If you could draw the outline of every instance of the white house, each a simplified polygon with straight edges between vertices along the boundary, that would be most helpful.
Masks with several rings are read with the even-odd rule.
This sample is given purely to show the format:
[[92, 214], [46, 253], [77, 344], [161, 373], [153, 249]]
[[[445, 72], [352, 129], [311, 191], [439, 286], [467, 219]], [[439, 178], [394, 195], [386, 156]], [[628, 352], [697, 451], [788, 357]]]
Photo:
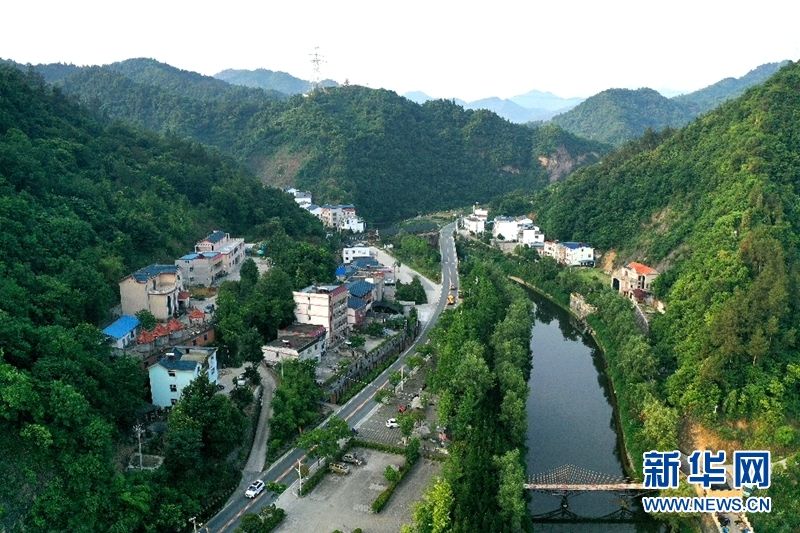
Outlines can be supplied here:
[[474, 215], [470, 215], [463, 219], [463, 225], [464, 229], [476, 235], [481, 234], [485, 231], [485, 220]]
[[328, 336], [328, 344], [333, 344], [339, 340], [343, 340], [348, 331], [347, 316], [347, 310], [348, 288], [343, 285], [313, 285], [297, 291], [293, 291], [295, 306], [295, 317], [297, 322], [301, 324], [312, 324], [322, 326], [326, 329]]
[[222, 269], [227, 273], [231, 272], [234, 266], [244, 260], [245, 244], [243, 238], [231, 238], [230, 234], [219, 230], [215, 230], [204, 239], [195, 243], [195, 253], [214, 252], [219, 252], [222, 258]]
[[363, 233], [366, 227], [365, 222], [362, 218], [355, 216], [348, 216], [339, 220], [339, 229], [343, 231], [351, 231], [355, 233]]
[[343, 248], [342, 252], [343, 262], [346, 264], [350, 264], [355, 258], [362, 257], [372, 257], [369, 246], [357, 245], [359, 246], [347, 247]]
[[153, 404], [160, 407], [168, 407], [174, 405], [179, 399], [184, 388], [204, 372], [211, 383], [216, 385], [218, 378], [216, 352], [216, 347], [176, 346], [156, 363], [148, 369]]
[[493, 237], [498, 240], [501, 236], [503, 241], [517, 241], [518, 239], [519, 225], [517, 220], [511, 217], [499, 216], [494, 219], [493, 232]]
[[135, 341], [138, 328], [140, 324], [139, 320], [134, 316], [128, 315], [124, 315], [102, 330], [104, 334], [108, 337], [112, 345], [119, 349], [123, 349]]
[[479, 208], [476, 203], [473, 207], [472, 216], [473, 216], [486, 222], [488, 219], [488, 209], [483, 208]]
[[326, 350], [326, 341], [327, 333], [325, 327], [307, 324], [293, 324], [283, 330], [279, 330], [277, 339], [261, 347], [265, 362], [270, 366], [288, 359], [294, 359], [302, 361], [312, 359], [319, 361]]
[[538, 226], [536, 226], [531, 223], [520, 226], [519, 237], [520, 242], [525, 245], [531, 247], [542, 247], [544, 244], [545, 236]]
[[578, 242], [565, 242], [561, 244], [565, 250], [564, 255], [564, 264], [571, 266], [594, 266], [594, 249], [586, 243]]

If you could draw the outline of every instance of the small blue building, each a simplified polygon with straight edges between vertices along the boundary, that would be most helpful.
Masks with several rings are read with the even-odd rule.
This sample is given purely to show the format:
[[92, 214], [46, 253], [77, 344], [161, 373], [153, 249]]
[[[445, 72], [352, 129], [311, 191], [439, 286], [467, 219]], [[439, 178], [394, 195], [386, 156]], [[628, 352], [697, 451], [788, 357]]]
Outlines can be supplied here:
[[135, 341], [140, 323], [137, 317], [130, 315], [124, 315], [102, 330], [104, 334], [108, 337], [112, 344], [115, 348], [123, 349]]

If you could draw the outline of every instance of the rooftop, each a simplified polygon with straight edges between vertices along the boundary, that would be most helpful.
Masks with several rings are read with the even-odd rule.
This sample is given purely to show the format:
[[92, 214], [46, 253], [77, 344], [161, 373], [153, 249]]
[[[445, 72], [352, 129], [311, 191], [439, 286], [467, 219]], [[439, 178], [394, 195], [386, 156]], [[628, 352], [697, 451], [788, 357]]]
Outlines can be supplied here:
[[102, 330], [103, 333], [117, 340], [121, 339], [133, 331], [139, 326], [140, 322], [135, 316], [128, 315], [124, 315]]
[[226, 235], [224, 231], [220, 230], [215, 230], [207, 236], [203, 241], [211, 242], [212, 243], [216, 243], [224, 239]]
[[565, 243], [560, 243], [565, 247], [571, 249], [576, 249], [584, 247], [592, 248], [589, 244], [581, 242], [563, 242]]
[[293, 324], [284, 329], [279, 331], [277, 339], [270, 342], [265, 346], [291, 348], [300, 352], [326, 335], [326, 329], [322, 326], [307, 324]]
[[311, 285], [302, 289], [296, 292], [302, 293], [319, 294], [338, 294], [346, 290], [346, 286], [342, 285], [330, 284], [332, 285]]
[[348, 308], [354, 309], [359, 310], [357, 309], [362, 309], [366, 307], [366, 301], [360, 298], [352, 296], [348, 298]]
[[160, 359], [157, 364], [169, 370], [194, 371], [198, 365], [205, 365], [210, 357], [216, 353], [216, 347], [211, 347], [176, 346], [172, 348], [174, 355], [171, 356], [168, 354]]
[[145, 283], [150, 279], [164, 273], [177, 273], [177, 265], [151, 264], [132, 273], [131, 276], [138, 282]]
[[209, 252], [192, 252], [180, 257], [180, 260], [210, 259], [214, 258], [220, 255], [220, 253], [216, 251], [211, 251]]
[[371, 283], [363, 280], [354, 282], [348, 284], [348, 290], [351, 295], [358, 298], [362, 298], [368, 294], [371, 293], [375, 286]]
[[648, 266], [641, 263], [635, 262], [631, 262], [626, 265], [626, 267], [633, 270], [638, 274], [641, 275], [659, 275], [658, 271]]

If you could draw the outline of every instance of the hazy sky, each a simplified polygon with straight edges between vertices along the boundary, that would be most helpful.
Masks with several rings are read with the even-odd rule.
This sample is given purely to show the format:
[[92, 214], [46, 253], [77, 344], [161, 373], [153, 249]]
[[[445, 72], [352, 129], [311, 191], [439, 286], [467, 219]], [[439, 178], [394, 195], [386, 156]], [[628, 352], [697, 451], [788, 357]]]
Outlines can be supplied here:
[[459, 2], [430, 0], [380, 1], [204, 1], [152, 0], [91, 2], [86, 0], [52, 1], [23, 0], [3, 3], [0, 36], [0, 56], [25, 63], [56, 62], [102, 64], [133, 57], [151, 57], [178, 67], [211, 75], [225, 68], [265, 68], [285, 71], [307, 80], [313, 76], [309, 56], [317, 45], [327, 61], [321, 67], [321, 77], [398, 91], [421, 90], [433, 96], [473, 99], [489, 96], [507, 97], [534, 89], [549, 90], [563, 96], [588, 96], [609, 87], [648, 87], [680, 93], [695, 90], [728, 76], [740, 76], [759, 64], [785, 59], [800, 60], [800, 4], [792, 0], [729, 1], [703, 0], [582, 0]]

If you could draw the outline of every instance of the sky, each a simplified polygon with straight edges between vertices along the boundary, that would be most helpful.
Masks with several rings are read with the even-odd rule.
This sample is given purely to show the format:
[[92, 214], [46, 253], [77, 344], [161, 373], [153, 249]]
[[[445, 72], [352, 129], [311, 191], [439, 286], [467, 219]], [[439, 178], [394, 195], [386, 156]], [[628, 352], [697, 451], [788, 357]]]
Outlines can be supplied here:
[[563, 97], [586, 97], [605, 89], [651, 87], [670, 95], [693, 91], [730, 76], [739, 77], [760, 64], [788, 59], [800, 60], [800, 3], [789, 0], [731, 1], [703, 0], [581, 0], [454, 2], [448, 0], [360, 1], [217, 1], [153, 0], [59, 1], [26, 0], [4, 3], [0, 28], [0, 57], [26, 63], [104, 64], [134, 57], [150, 57], [180, 68], [210, 75], [227, 68], [283, 70], [306, 80], [314, 77], [309, 55], [318, 47], [325, 61], [320, 68], [321, 77], [405, 93], [416, 89], [435, 97], [471, 100], [491, 96], [509, 97], [535, 89], [551, 91]]

